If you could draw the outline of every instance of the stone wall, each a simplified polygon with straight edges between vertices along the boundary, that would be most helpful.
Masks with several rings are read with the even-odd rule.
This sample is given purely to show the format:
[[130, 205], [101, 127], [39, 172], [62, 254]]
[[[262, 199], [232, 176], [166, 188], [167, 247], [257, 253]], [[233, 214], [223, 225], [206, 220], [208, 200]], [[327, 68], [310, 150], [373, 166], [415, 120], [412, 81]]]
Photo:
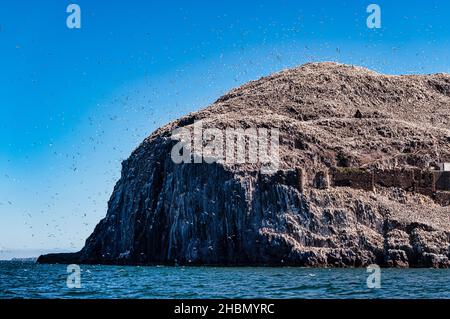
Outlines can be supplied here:
[[317, 188], [318, 189], [328, 189], [330, 185], [330, 180], [328, 172], [324, 171], [320, 171], [316, 173], [313, 180], [313, 187]]
[[401, 169], [392, 169], [390, 170], [380, 170], [375, 172], [375, 184], [379, 185], [383, 187], [399, 187], [406, 190], [413, 190], [415, 186], [415, 175], [413, 170]]
[[434, 192], [436, 191], [435, 184], [434, 172], [430, 171], [426, 171], [417, 169], [414, 172], [415, 185], [414, 190], [415, 192], [429, 196], [433, 196]]
[[389, 170], [379, 170], [374, 172], [375, 176], [375, 184], [384, 187], [397, 187], [403, 189], [407, 191], [413, 191], [431, 196], [436, 190], [435, 174], [438, 172], [416, 169], [391, 169]]
[[306, 180], [306, 174], [305, 170], [301, 169], [302, 168], [297, 168], [296, 171], [298, 179], [297, 188], [299, 191], [299, 192], [303, 193], [304, 191]]
[[434, 172], [435, 188], [436, 190], [443, 191], [450, 191], [450, 171], [437, 171], [439, 172]]
[[373, 191], [375, 186], [375, 176], [373, 172], [367, 171], [357, 168], [340, 168], [334, 170], [332, 174], [332, 185], [336, 187], [351, 187], [357, 189], [361, 189], [369, 191]]
[[369, 191], [373, 191], [376, 186], [387, 187], [395, 187], [403, 189], [407, 191], [419, 193], [434, 198], [437, 203], [444, 206], [450, 205], [450, 172], [444, 171], [434, 171], [415, 169], [395, 169], [371, 171], [360, 168], [335, 168], [330, 171], [322, 170], [318, 171], [314, 174], [306, 174], [305, 170], [301, 168], [297, 168], [294, 170], [280, 171], [271, 177], [271, 183], [279, 183], [290, 186], [296, 187], [299, 192], [303, 193], [306, 187], [313, 187], [319, 189], [326, 189], [331, 186], [336, 187], [349, 187]]
[[431, 196], [437, 191], [450, 191], [450, 172], [442, 171], [432, 171], [416, 169], [397, 169], [370, 171], [357, 168], [340, 168], [333, 170], [331, 185], [338, 187], [349, 187], [367, 190], [372, 190], [377, 185], [383, 187], [396, 187], [401, 188], [407, 191], [412, 191]]

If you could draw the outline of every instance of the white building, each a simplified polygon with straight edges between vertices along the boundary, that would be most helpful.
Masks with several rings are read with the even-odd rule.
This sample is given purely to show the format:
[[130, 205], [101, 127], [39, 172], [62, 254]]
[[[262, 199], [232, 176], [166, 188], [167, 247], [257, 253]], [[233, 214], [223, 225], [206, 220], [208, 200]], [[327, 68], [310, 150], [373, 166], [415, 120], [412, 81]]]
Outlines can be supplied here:
[[438, 166], [440, 171], [450, 171], [450, 163], [439, 163]]

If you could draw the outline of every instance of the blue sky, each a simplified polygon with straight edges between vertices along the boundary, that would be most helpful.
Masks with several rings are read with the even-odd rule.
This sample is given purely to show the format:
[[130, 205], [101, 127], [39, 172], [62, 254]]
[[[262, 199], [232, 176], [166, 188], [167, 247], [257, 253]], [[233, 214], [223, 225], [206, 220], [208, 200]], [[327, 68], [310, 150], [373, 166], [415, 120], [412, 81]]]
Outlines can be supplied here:
[[[450, 46], [450, 3], [442, 1], [289, 1], [285, 0], [267, 1], [118, 1], [56, 0], [34, 1], [1, 0], [0, 8], [0, 255], [13, 251], [79, 250], [97, 223], [106, 213], [106, 204], [120, 173], [120, 164], [143, 139], [159, 126], [186, 113], [206, 106], [231, 88], [275, 71], [307, 62], [329, 60], [360, 65], [390, 74], [450, 72], [449, 50]], [[369, 29], [366, 25], [366, 8], [371, 2], [380, 5], [382, 12], [382, 29]], [[66, 6], [76, 2], [81, 8], [82, 28], [78, 30], [66, 28]]]

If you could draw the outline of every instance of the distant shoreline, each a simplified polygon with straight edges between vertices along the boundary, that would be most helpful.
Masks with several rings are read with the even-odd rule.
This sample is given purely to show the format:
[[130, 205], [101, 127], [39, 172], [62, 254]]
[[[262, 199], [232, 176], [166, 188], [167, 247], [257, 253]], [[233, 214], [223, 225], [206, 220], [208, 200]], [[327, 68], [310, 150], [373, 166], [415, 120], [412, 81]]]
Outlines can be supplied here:
[[61, 248], [53, 248], [49, 249], [0, 249], [0, 261], [22, 260], [29, 259], [37, 259], [40, 255], [48, 253], [59, 252], [63, 251], [64, 252], [68, 252], [73, 251], [73, 249]]

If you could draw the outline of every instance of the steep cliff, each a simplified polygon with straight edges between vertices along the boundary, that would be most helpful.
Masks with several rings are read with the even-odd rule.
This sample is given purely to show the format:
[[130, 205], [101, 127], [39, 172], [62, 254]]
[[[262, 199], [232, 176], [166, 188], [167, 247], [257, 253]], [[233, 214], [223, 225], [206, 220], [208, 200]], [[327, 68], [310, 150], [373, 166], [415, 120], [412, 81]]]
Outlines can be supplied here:
[[[330, 266], [334, 267], [363, 266], [374, 263], [384, 266], [407, 267], [450, 267], [450, 207], [434, 202], [433, 197], [394, 187], [378, 187], [368, 190], [323, 185], [317, 181], [318, 173], [341, 167], [363, 167], [368, 169], [416, 168], [427, 169], [439, 162], [450, 162], [450, 74], [393, 76], [383, 75], [361, 68], [333, 63], [313, 63], [277, 73], [233, 90], [208, 107], [158, 129], [139, 146], [123, 164], [121, 176], [109, 201], [107, 215], [97, 226], [81, 251], [73, 254], [52, 254], [39, 257], [39, 263], [168, 264]], [[263, 174], [259, 163], [234, 164], [224, 163], [174, 163], [170, 154], [176, 142], [170, 136], [175, 128], [192, 128], [200, 119], [206, 128], [277, 128], [280, 133], [280, 161], [277, 171]], [[304, 186], [299, 187], [299, 168], [307, 177]]]

